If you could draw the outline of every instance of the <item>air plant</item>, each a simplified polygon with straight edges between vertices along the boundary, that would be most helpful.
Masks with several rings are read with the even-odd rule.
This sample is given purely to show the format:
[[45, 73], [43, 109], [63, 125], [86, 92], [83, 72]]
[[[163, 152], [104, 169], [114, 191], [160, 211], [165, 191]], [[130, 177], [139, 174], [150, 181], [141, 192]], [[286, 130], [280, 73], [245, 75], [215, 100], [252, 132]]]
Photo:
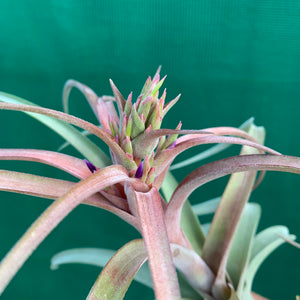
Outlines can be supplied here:
[[[74, 80], [67, 81], [63, 94], [64, 112], [43, 108], [23, 99], [0, 92], [0, 109], [22, 111], [37, 119], [58, 133], [84, 157], [78, 158], [58, 152], [30, 149], [0, 149], [0, 159], [33, 161], [54, 166], [76, 177], [79, 181], [70, 181], [5, 170], [0, 171], [0, 189], [47, 198], [55, 200], [37, 219], [2, 260], [0, 266], [0, 294], [32, 253], [60, 222], [77, 206], [83, 203], [112, 212], [131, 225], [141, 234], [141, 238], [129, 242], [116, 252], [89, 248], [65, 250], [52, 258], [53, 269], [64, 263], [86, 263], [104, 266], [86, 299], [123, 299], [133, 278], [154, 289], [156, 300], [169, 300], [184, 299], [264, 299], [252, 292], [252, 283], [256, 272], [263, 261], [272, 251], [285, 241], [298, 246], [285, 226], [275, 226], [256, 233], [261, 210], [258, 204], [248, 202], [251, 192], [260, 182], [266, 170], [300, 173], [300, 158], [283, 155], [263, 145], [265, 128], [255, 126], [252, 119], [239, 128], [227, 127], [216, 127], [199, 130], [182, 130], [181, 121], [175, 129], [162, 129], [161, 125], [164, 117], [178, 100], [179, 96], [166, 104], [166, 92], [159, 92], [165, 78], [160, 79], [160, 68], [153, 78], [148, 78], [137, 100], [133, 101], [132, 93], [125, 100], [115, 85], [110, 81], [114, 96], [99, 97], [90, 88]], [[226, 158], [202, 165], [185, 177], [181, 183], [177, 183], [169, 170], [183, 165], [171, 165], [178, 155], [189, 148], [205, 144], [218, 144], [191, 159], [196, 160], [211, 156], [232, 144], [243, 145], [240, 155]], [[195, 189], [213, 180], [231, 174], [223, 196], [192, 207], [187, 199]], [[68, 100], [70, 91], [74, 86], [83, 93], [99, 121], [99, 126], [68, 114]], [[110, 158], [90, 140], [86, 132], [100, 138], [109, 148]], [[197, 216], [215, 212], [210, 226], [201, 225]], [[75, 126], [85, 130], [80, 132]]]

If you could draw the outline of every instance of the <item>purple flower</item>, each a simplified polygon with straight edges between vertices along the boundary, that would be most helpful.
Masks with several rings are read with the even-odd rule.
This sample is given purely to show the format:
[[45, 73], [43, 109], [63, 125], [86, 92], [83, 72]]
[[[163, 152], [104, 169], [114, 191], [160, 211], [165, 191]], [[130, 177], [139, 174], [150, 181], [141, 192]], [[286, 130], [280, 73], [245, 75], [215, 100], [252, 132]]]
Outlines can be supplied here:
[[142, 178], [143, 174], [143, 160], [139, 165], [137, 169], [135, 174], [135, 178], [139, 178], [138, 179]]
[[91, 173], [95, 173], [93, 172], [97, 171], [96, 165], [95, 167], [91, 162], [86, 159], [84, 159], [85, 162], [87, 166], [91, 172]]

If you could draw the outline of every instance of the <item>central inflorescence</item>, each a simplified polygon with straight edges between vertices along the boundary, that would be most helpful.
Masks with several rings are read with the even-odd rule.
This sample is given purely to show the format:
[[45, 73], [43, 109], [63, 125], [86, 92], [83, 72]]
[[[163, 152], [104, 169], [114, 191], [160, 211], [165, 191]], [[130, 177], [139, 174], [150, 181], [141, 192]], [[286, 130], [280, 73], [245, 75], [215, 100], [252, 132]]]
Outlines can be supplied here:
[[[163, 118], [169, 110], [179, 99], [180, 95], [165, 105], [166, 89], [159, 98], [159, 90], [164, 81], [165, 77], [160, 80], [159, 69], [153, 79], [148, 78], [136, 102], [132, 102], [132, 93], [130, 93], [126, 101], [112, 82], [111, 83], [119, 110], [119, 115], [112, 109], [107, 109], [110, 113], [106, 120], [106, 124], [101, 125], [113, 136], [114, 140], [123, 150], [130, 161], [134, 161], [137, 166], [136, 170], [132, 175], [141, 179], [149, 185], [153, 182], [155, 175], [155, 169], [152, 165], [156, 155], [164, 149], [174, 147], [178, 134], [165, 135], [155, 138], [151, 137], [151, 142], [148, 134], [152, 131], [160, 129]], [[118, 161], [111, 151], [111, 156], [114, 163], [119, 164], [123, 162]], [[176, 129], [180, 131], [181, 125], [180, 122]], [[106, 102], [108, 106], [112, 104]]]

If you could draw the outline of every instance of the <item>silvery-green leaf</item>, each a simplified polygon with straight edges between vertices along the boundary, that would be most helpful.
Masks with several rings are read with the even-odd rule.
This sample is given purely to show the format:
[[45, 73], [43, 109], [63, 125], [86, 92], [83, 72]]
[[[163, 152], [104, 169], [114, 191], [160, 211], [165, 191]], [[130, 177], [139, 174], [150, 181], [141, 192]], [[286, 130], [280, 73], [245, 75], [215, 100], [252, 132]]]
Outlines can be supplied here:
[[280, 235], [290, 240], [294, 240], [296, 238], [294, 235], [290, 235], [287, 227], [283, 226], [275, 226], [266, 229], [257, 235], [254, 240], [253, 249], [252, 247], [250, 262], [245, 275], [245, 284], [243, 293], [243, 297], [248, 297], [251, 291], [253, 281], [256, 273], [263, 262], [275, 249], [286, 241], [279, 236]]
[[125, 245], [117, 251], [105, 266], [93, 286], [87, 298], [89, 300], [100, 300], [104, 299], [115, 300], [120, 300], [124, 298], [125, 294], [135, 275], [141, 266], [145, 261], [147, 259], [147, 255], [143, 240], [139, 239], [130, 242]]
[[[44, 124], [57, 133], [61, 136], [76, 149], [85, 157], [99, 167], [103, 167], [112, 164], [110, 160], [103, 151], [98, 148], [94, 143], [79, 131], [69, 124], [62, 121], [45, 115], [32, 113], [30, 112], [24, 112], [34, 118], [40, 122]], [[37, 106], [33, 103], [18, 97], [6, 93], [0, 92], [0, 102], [19, 104], [32, 105]]]
[[[51, 260], [51, 269], [56, 269], [63, 264], [78, 263], [84, 264], [88, 264], [100, 267], [104, 267], [110, 259], [115, 253], [116, 251], [108, 249], [94, 248], [74, 248], [76, 249], [71, 249], [60, 252], [54, 256]], [[147, 263], [144, 263], [135, 276], [134, 280], [150, 288], [153, 288], [153, 286], [149, 268]]]
[[217, 208], [220, 201], [221, 197], [217, 197], [206, 201], [202, 203], [197, 204], [192, 206], [192, 208], [194, 212], [197, 216], [200, 216], [210, 214], [215, 212]]
[[233, 285], [235, 288], [243, 286], [243, 276], [244, 271], [247, 267], [248, 262], [250, 257], [250, 253], [253, 240], [257, 227], [259, 221], [261, 210], [259, 205], [255, 203], [247, 203], [244, 210], [240, 220], [231, 246], [229, 251], [229, 255], [226, 268], [232, 281]]

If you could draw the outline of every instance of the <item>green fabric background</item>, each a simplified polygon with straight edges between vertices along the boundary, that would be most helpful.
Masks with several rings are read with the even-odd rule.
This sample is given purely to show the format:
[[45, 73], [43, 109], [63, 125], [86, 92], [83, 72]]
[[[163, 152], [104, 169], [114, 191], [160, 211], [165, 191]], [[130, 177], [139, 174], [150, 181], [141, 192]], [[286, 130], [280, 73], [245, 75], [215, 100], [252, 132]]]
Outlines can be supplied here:
[[[267, 131], [266, 144], [285, 154], [299, 156], [300, 38], [300, 2], [296, 0], [259, 0], [145, 1], [47, 0], [43, 1], [1, 0], [0, 5], [0, 90], [20, 96], [44, 106], [61, 110], [61, 92], [64, 82], [71, 77], [91, 86], [99, 95], [111, 93], [108, 79], [112, 78], [125, 96], [132, 90], [136, 97], [148, 75], [153, 75], [158, 65], [162, 65], [162, 75], [168, 74], [165, 85], [168, 89], [168, 100], [182, 92], [181, 100], [168, 116], [164, 127], [175, 127], [180, 119], [185, 129], [225, 125], [237, 126], [253, 115], [257, 124], [265, 126]], [[117, 250], [126, 242], [139, 236], [128, 225], [108, 213], [81, 206], [74, 211], [46, 240], [24, 266], [9, 286], [1, 299], [84, 299], [100, 270], [96, 267], [76, 265], [63, 267], [56, 271], [49, 270], [50, 257], [59, 251], [74, 247], [105, 247]], [[299, 202], [299, 176], [286, 174], [268, 173], [263, 183], [253, 194], [252, 200], [261, 204], [263, 210], [260, 228], [278, 224], [287, 225], [293, 233], [300, 235]], [[299, 269], [300, 265], [299, 250], [285, 245], [268, 260], [256, 277], [255, 290], [272, 299], [293, 299], [300, 290]], [[51, 203], [47, 200], [2, 192], [0, 204], [0, 257], [4, 255], [32, 222]], [[21, 113], [0, 112], [1, 136], [1, 147], [35, 148], [56, 150], [63, 141], [48, 129]], [[0, 168], [13, 169], [63, 178], [64, 174], [49, 167], [26, 163], [0, 162]], [[88, 106], [78, 92], [72, 92], [71, 113], [95, 121]], [[211, 184], [193, 194], [192, 201], [197, 202], [219, 195], [224, 182], [219, 181], [215, 185]], [[126, 299], [153, 299], [153, 293], [135, 282], [129, 289]], [[191, 167], [175, 173], [181, 179]], [[198, 148], [180, 157], [184, 158], [202, 149]]]

